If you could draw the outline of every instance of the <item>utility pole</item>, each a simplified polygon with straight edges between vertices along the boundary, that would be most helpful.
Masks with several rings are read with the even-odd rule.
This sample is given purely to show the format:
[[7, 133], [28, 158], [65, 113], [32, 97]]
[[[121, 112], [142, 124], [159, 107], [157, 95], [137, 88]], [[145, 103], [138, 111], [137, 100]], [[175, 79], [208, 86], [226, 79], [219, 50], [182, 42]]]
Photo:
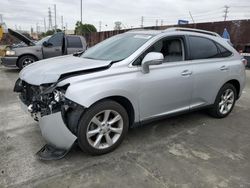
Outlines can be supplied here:
[[143, 25], [144, 21], [144, 17], [142, 15], [141, 20], [141, 28], [145, 27]]
[[56, 11], [56, 4], [54, 4], [54, 12], [55, 26], [55, 34], [57, 31], [57, 24]]
[[44, 32], [46, 33], [47, 30], [46, 25], [46, 20], [44, 16]]
[[225, 5], [224, 8], [225, 8], [224, 13], [224, 17], [223, 15], [224, 18], [224, 20], [225, 22], [228, 16], [229, 10], [228, 12], [229, 6]]
[[80, 0], [81, 2], [80, 8], [81, 14], [81, 24], [82, 22], [82, 0]]
[[158, 24], [158, 19], [156, 19], [156, 24], [155, 24], [157, 28]]
[[192, 20], [193, 24], [195, 24], [195, 22], [191, 13], [191, 11], [189, 11], [189, 14]]
[[39, 26], [37, 22], [36, 25], [36, 30], [37, 36], [39, 31]]
[[163, 20], [161, 20], [161, 26], [163, 26]]
[[100, 22], [99, 20], [99, 32], [101, 32], [102, 24], [101, 20]]
[[52, 16], [50, 6], [48, 9], [48, 20], [49, 18], [48, 30], [52, 30]]
[[64, 29], [63, 16], [61, 16], [61, 28], [63, 32]]

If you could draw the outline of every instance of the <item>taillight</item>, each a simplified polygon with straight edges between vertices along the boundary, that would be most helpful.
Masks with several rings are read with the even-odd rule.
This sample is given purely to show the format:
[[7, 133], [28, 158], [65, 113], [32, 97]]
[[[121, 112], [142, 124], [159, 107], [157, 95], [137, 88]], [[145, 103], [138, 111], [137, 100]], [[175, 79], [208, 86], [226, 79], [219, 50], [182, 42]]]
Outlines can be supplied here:
[[242, 62], [244, 65], [245, 66], [246, 66], [248, 62], [247, 61], [247, 60], [243, 58], [242, 61]]

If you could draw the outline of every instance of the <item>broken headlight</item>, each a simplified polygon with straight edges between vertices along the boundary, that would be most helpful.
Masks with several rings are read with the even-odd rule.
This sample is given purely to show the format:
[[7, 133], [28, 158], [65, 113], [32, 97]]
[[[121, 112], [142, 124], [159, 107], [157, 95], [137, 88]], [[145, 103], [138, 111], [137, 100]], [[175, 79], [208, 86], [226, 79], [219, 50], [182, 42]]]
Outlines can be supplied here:
[[63, 92], [58, 90], [54, 90], [53, 92], [54, 96], [54, 100], [57, 102], [59, 102], [65, 99], [64, 97], [64, 93]]

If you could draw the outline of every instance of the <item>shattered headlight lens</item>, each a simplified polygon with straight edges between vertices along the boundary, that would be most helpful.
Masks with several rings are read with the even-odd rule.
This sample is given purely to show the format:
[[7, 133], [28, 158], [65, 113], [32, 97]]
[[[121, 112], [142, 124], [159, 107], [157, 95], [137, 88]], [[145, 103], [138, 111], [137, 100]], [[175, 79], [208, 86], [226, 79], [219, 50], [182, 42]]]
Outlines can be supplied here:
[[53, 94], [54, 92], [54, 99], [56, 102], [60, 102], [60, 101], [64, 100], [64, 93], [60, 91], [56, 90], [54, 90]]
[[7, 50], [5, 54], [7, 56], [12, 56], [16, 54], [15, 51], [11, 50]]

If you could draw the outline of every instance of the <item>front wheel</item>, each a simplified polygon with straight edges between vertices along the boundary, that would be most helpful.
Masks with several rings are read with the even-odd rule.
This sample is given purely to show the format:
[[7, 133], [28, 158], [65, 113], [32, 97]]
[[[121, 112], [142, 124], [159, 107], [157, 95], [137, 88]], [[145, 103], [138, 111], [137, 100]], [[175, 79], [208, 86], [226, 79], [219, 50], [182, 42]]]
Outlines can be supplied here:
[[98, 155], [107, 153], [112, 151], [120, 145], [126, 134], [128, 130], [129, 122], [128, 115], [126, 111], [123, 106], [116, 102], [111, 100], [107, 100], [96, 103], [92, 106], [86, 111], [84, 113], [80, 119], [78, 126], [78, 141], [80, 148], [90, 154], [94, 155]]
[[33, 56], [29, 55], [25, 55], [23, 56], [19, 59], [17, 64], [20, 69], [22, 69], [26, 66], [36, 61], [36, 58]]
[[227, 83], [219, 91], [214, 104], [212, 108], [210, 110], [210, 114], [214, 117], [219, 118], [223, 118], [230, 114], [235, 104], [236, 98], [237, 93], [235, 87], [231, 84]]

